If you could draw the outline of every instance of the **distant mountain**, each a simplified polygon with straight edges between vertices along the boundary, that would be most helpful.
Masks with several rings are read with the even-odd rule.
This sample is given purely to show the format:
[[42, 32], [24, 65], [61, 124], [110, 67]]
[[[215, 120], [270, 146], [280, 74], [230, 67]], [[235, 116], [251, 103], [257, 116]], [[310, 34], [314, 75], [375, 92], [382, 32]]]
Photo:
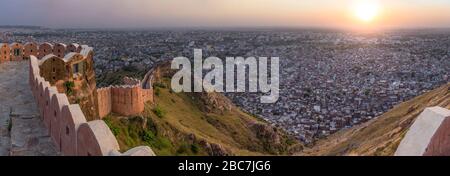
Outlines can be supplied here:
[[354, 155], [375, 156], [379, 155], [384, 156], [389, 156], [394, 154], [400, 142], [418, 115], [427, 107], [438, 106], [445, 108], [450, 109], [450, 83], [449, 83], [441, 87], [417, 97], [411, 100], [398, 105], [386, 113], [368, 122], [349, 129], [343, 130], [315, 143], [312, 147], [306, 148], [301, 152], [296, 155]]

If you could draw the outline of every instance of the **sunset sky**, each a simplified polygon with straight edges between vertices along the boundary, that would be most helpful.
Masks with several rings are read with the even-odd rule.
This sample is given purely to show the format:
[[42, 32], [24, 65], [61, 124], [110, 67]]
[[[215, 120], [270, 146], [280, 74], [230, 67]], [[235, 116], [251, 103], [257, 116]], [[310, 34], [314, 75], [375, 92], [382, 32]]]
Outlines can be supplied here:
[[403, 28], [426, 27], [432, 28], [443, 27], [450, 27], [450, 0], [1, 0], [0, 13], [0, 25], [35, 25], [62, 28], [68, 27], [81, 28], [132, 28], [137, 27], [141, 28], [154, 27], [256, 27], [260, 26], [269, 27], [310, 27], [351, 28], [364, 27], [373, 28], [398, 27]]

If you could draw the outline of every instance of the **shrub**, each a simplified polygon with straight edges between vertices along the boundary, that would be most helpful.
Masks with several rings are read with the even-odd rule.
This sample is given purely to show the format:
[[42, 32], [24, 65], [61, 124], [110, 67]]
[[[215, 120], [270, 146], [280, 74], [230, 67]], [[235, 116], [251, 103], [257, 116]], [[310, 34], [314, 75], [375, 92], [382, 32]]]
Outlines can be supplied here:
[[159, 88], [156, 88], [155, 90], [155, 94], [156, 96], [160, 96], [161, 93]]
[[120, 132], [120, 129], [118, 127], [114, 126], [110, 119], [106, 118], [105, 117], [104, 121], [110, 129], [115, 136], [118, 136]]
[[151, 143], [151, 141], [155, 139], [155, 136], [152, 131], [148, 130], [146, 130], [142, 132], [141, 137], [142, 141], [146, 142], [147, 143]]
[[159, 140], [157, 140], [156, 146], [160, 148], [168, 148], [172, 146], [172, 145], [169, 139], [164, 137], [160, 137], [162, 138], [159, 138]]
[[66, 89], [66, 91], [68, 95], [72, 95], [73, 93], [73, 89], [75, 86], [74, 82], [70, 81], [66, 81], [64, 84], [64, 85]]
[[161, 107], [157, 106], [153, 109], [153, 111], [157, 117], [158, 116], [159, 118], [163, 118], [165, 115], [165, 113]]
[[195, 154], [197, 154], [199, 152], [200, 148], [198, 144], [195, 143], [191, 145], [191, 151]]
[[185, 144], [181, 144], [183, 145], [180, 145], [176, 152], [178, 154], [183, 154], [187, 153], [189, 149], [189, 145]]

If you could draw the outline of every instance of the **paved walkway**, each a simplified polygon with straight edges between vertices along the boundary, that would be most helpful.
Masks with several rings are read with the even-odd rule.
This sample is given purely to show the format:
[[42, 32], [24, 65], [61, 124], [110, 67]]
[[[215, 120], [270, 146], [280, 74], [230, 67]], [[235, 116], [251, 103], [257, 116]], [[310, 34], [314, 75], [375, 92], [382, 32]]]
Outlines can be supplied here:
[[46, 129], [40, 120], [38, 110], [28, 84], [28, 62], [24, 61], [20, 62], [10, 62], [0, 64], [0, 156], [11, 155], [19, 155], [33, 156], [48, 155], [58, 155]]

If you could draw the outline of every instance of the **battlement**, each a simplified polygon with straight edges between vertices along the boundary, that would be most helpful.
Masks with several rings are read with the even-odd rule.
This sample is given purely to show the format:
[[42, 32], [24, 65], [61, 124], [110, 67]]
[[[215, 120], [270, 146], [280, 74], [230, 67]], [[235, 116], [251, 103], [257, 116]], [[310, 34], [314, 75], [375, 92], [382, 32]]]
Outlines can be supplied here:
[[126, 84], [122, 85], [110, 86], [108, 87], [97, 89], [97, 94], [99, 105], [99, 113], [100, 117], [104, 117], [112, 112], [127, 116], [136, 115], [144, 111], [145, 106], [145, 102], [149, 101], [153, 102], [153, 88], [147, 89], [143, 88], [141, 81], [133, 78], [125, 77], [123, 81]]
[[[100, 120], [88, 121], [81, 110], [80, 105], [76, 104], [70, 104], [67, 95], [59, 92], [56, 87], [52, 85], [41, 76], [39, 66], [39, 60], [31, 54], [30, 58], [29, 83], [33, 96], [34, 96], [40, 111], [40, 116], [48, 129], [49, 133], [56, 145], [56, 147], [63, 155], [94, 156], [150, 156], [155, 155], [149, 147], [143, 146], [132, 149], [124, 153], [119, 152], [120, 149], [117, 140], [104, 121]], [[139, 88], [136, 86], [129, 86], [122, 88]], [[101, 92], [109, 88], [99, 89]]]
[[19, 43], [6, 44], [0, 43], [0, 64], [5, 62], [14, 61], [29, 60], [29, 84], [39, 110], [40, 116], [57, 148], [64, 155], [95, 156], [151, 156], [156, 154], [147, 146], [136, 147], [124, 153], [120, 153], [119, 145], [115, 137], [105, 122], [96, 118], [105, 116], [112, 112], [124, 115], [135, 115], [144, 111], [144, 103], [153, 99], [153, 88], [144, 89], [141, 81], [133, 78], [124, 78], [124, 85], [102, 88], [97, 90], [96, 85], [93, 61], [93, 48], [86, 45], [72, 44], [67, 45], [60, 43], [55, 44], [45, 43], [39, 44], [31, 42], [23, 45]]
[[93, 49], [85, 45], [81, 45], [74, 43], [68, 45], [60, 43], [53, 44], [49, 43], [44, 43], [40, 44], [33, 42], [28, 42], [24, 44], [14, 42], [10, 44], [4, 43], [0, 43], [0, 63], [11, 61], [17, 61], [30, 59], [30, 56], [36, 56], [40, 60], [46, 56], [52, 54], [57, 57], [63, 58], [70, 53], [78, 53], [83, 55], [87, 55]]
[[113, 86], [97, 91], [93, 59], [93, 48], [86, 45], [81, 45], [74, 43], [68, 45], [61, 43], [52, 44], [47, 42], [39, 44], [30, 42], [23, 45], [19, 43], [5, 44], [0, 44], [1, 55], [0, 53], [1, 62], [16, 61], [29, 59], [33, 56], [36, 56], [39, 73], [50, 85], [55, 87], [57, 92], [66, 94], [70, 103], [83, 102], [79, 103], [83, 112], [89, 120], [93, 120], [100, 119], [113, 112], [123, 115], [136, 115], [144, 111], [144, 103], [153, 99], [153, 92], [152, 88], [144, 88], [140, 80], [129, 78], [124, 78], [124, 85], [117, 86]]

